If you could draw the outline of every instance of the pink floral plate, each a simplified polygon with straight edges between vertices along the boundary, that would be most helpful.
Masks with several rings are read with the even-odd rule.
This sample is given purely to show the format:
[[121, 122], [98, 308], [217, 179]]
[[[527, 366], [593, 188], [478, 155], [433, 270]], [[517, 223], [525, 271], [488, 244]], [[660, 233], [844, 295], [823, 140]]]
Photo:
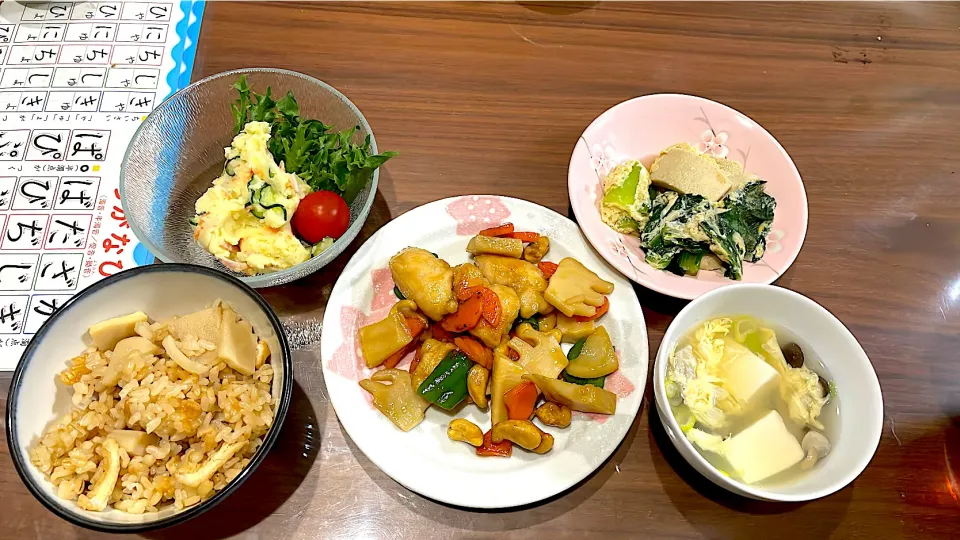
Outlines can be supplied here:
[[[392, 220], [362, 245], [346, 266], [331, 293], [324, 316], [321, 343], [322, 370], [329, 398], [343, 427], [360, 450], [385, 473], [404, 486], [423, 495], [453, 505], [477, 508], [504, 508], [533, 503], [565, 491], [589, 475], [607, 460], [628, 433], [642, 402], [649, 361], [648, 341], [643, 314], [631, 284], [592, 250], [575, 223], [560, 214], [530, 202], [505, 197], [473, 195], [440, 200], [416, 208]], [[483, 229], [504, 222], [513, 222], [518, 230], [533, 231], [547, 235], [552, 243], [545, 260], [558, 262], [564, 257], [573, 257], [614, 285], [609, 312], [600, 320], [610, 335], [620, 359], [620, 369], [607, 378], [605, 388], [617, 394], [616, 414], [610, 416], [575, 413], [571, 426], [563, 429], [545, 427], [556, 439], [552, 451], [540, 456], [515, 447], [512, 458], [478, 458], [473, 447], [447, 438], [446, 427], [453, 418], [467, 418], [485, 431], [491, 428], [489, 413], [470, 405], [449, 413], [435, 407], [428, 408], [425, 420], [409, 432], [402, 432], [375, 408], [369, 396], [357, 383], [370, 376], [358, 348], [357, 330], [365, 324], [382, 319], [397, 300], [388, 261], [398, 251], [410, 245], [433, 251], [453, 266], [469, 260], [465, 248], [469, 239]], [[397, 366], [407, 370], [412, 353]]]
[[769, 132], [748, 117], [731, 108], [704, 98], [675, 94], [656, 94], [636, 98], [620, 103], [601, 114], [583, 133], [575, 146], [568, 169], [568, 187], [571, 204], [580, 226], [591, 243], [607, 261], [635, 282], [666, 295], [687, 299], [693, 299], [711, 290], [736, 282], [712, 271], [701, 272], [696, 276], [679, 276], [647, 266], [637, 237], [618, 233], [601, 222], [599, 208], [603, 193], [600, 180], [617, 164], [628, 159], [640, 159], [648, 168], [662, 149], [680, 142], [687, 142], [712, 155], [736, 160], [744, 164], [745, 170], [767, 181], [766, 191], [776, 199], [777, 205], [764, 257], [756, 263], [745, 263], [742, 282], [770, 284], [788, 269], [798, 255], [806, 233], [808, 217], [807, 198], [798, 170], [785, 150]]

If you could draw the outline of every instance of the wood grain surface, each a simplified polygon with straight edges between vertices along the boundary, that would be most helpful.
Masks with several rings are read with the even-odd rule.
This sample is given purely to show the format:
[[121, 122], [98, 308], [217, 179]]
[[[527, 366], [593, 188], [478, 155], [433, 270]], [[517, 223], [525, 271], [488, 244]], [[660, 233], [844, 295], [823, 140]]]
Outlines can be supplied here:
[[[194, 78], [238, 67], [269, 66], [300, 70], [330, 83], [350, 97], [370, 120], [381, 147], [402, 152], [386, 166], [371, 216], [357, 244], [393, 217], [431, 200], [458, 194], [489, 193], [525, 198], [567, 214], [566, 168], [575, 140], [592, 119], [613, 104], [640, 95], [665, 91], [695, 94], [728, 104], [763, 124], [789, 152], [803, 176], [809, 199], [809, 231], [800, 257], [778, 283], [809, 296], [837, 315], [855, 333], [877, 369], [886, 403], [883, 436], [871, 465], [852, 485], [830, 497], [805, 504], [767, 504], [741, 499], [713, 487], [678, 456], [650, 405], [651, 385], [639, 417], [621, 447], [600, 470], [569, 492], [538, 505], [502, 513], [465, 511], [438, 504], [408, 491], [383, 474], [347, 439], [328, 402], [320, 367], [318, 326], [326, 298], [349, 255], [311, 278], [263, 293], [283, 317], [297, 350], [294, 403], [278, 444], [251, 480], [219, 507], [182, 526], [146, 534], [150, 539], [225, 538], [577, 538], [947, 538], [960, 536], [960, 509], [954, 469], [960, 466], [960, 35], [960, 5], [928, 3], [574, 3], [551, 5], [520, 2], [488, 3], [209, 3], [203, 24]], [[93, 538], [101, 535], [74, 527], [47, 512], [20, 484], [5, 446], [0, 451], [0, 538]], [[651, 351], [656, 351], [664, 330], [683, 303], [637, 288], [651, 334]], [[5, 398], [9, 375], [0, 378]]]

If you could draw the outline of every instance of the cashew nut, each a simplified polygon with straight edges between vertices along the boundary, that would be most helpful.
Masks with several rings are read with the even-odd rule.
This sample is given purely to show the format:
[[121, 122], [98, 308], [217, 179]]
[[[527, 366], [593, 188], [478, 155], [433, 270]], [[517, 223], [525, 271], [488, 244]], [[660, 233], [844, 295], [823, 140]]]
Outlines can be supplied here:
[[120, 473], [120, 448], [117, 441], [111, 438], [106, 438], [101, 445], [105, 453], [101, 462], [100, 466], [104, 468], [103, 473], [97, 484], [93, 486], [87, 495], [81, 495], [76, 503], [83, 509], [94, 511], [100, 511], [104, 510], [115, 487]]
[[480, 447], [483, 443], [483, 432], [478, 426], [465, 419], [458, 418], [451, 421], [448, 426], [447, 433], [448, 437], [453, 440], [465, 442], [475, 447]]
[[541, 443], [535, 448], [532, 451], [538, 454], [544, 454], [551, 450], [554, 444], [554, 438], [551, 434], [541, 431]]
[[534, 411], [537, 418], [546, 425], [564, 428], [570, 425], [572, 417], [572, 413], [570, 408], [564, 405], [560, 405], [552, 402], [546, 402]]
[[537, 448], [542, 443], [542, 432], [533, 424], [527, 420], [505, 420], [496, 424], [492, 430], [492, 439], [494, 443], [498, 443], [508, 440], [526, 449], [531, 450]]
[[536, 241], [529, 244], [523, 249], [523, 259], [534, 264], [539, 263], [549, 250], [550, 244], [548, 237], [541, 235]]
[[478, 364], [474, 364], [469, 371], [468, 375], [467, 384], [469, 394], [474, 403], [476, 403], [479, 408], [483, 409], [487, 408], [487, 397], [486, 392], [489, 375], [489, 370]]

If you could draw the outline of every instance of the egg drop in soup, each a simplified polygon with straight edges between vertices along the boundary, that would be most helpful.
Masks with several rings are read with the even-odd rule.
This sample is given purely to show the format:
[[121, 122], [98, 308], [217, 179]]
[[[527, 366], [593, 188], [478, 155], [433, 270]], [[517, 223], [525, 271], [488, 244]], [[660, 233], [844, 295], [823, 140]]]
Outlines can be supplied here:
[[664, 387], [674, 416], [685, 435], [708, 461], [724, 474], [747, 484], [780, 484], [810, 470], [829, 453], [839, 412], [833, 386], [822, 365], [809, 348], [801, 348], [786, 330], [751, 317], [737, 316], [712, 319], [698, 325], [681, 338], [669, 358]]

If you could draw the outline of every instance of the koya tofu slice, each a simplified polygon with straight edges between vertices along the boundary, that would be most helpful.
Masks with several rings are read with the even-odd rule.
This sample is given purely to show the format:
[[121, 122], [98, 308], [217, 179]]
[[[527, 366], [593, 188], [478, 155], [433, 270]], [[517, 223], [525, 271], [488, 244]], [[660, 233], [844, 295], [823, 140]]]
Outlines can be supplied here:
[[716, 161], [700, 153], [687, 143], [679, 143], [662, 151], [660, 156], [655, 160], [650, 169], [651, 177], [653, 184], [684, 194], [694, 194], [701, 195], [713, 202], [720, 200], [731, 188], [732, 183]]

